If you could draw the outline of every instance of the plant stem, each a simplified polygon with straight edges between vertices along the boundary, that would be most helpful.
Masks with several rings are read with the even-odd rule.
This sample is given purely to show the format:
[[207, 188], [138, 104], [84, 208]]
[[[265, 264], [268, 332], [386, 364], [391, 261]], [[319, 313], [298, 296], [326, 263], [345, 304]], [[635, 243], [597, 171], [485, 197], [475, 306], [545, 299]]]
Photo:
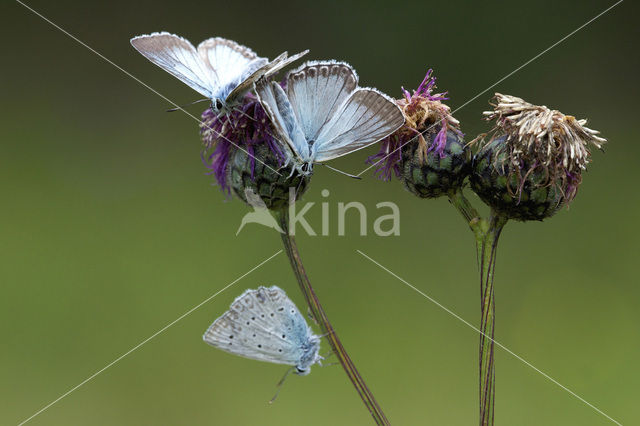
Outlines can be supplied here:
[[339, 339], [318, 299], [306, 273], [293, 236], [289, 231], [289, 217], [287, 208], [279, 212], [279, 220], [282, 231], [282, 240], [296, 278], [314, 319], [320, 327], [323, 334], [328, 340], [333, 352], [338, 359], [362, 400], [374, 419], [377, 425], [390, 425], [381, 408], [353, 363]]
[[493, 426], [494, 419], [495, 383], [494, 354], [495, 308], [494, 285], [494, 277], [495, 263], [498, 240], [501, 232], [508, 219], [492, 210], [488, 221], [482, 218], [465, 197], [461, 190], [454, 190], [449, 195], [449, 200], [465, 219], [475, 235], [477, 256], [480, 276], [481, 310], [479, 361], [479, 378], [480, 426]]
[[489, 228], [482, 241], [478, 241], [480, 249], [478, 255], [481, 260], [480, 264], [481, 286], [481, 315], [479, 360], [480, 378], [480, 426], [494, 425], [495, 376], [494, 361], [494, 332], [495, 308], [494, 285], [494, 276], [496, 253], [499, 236], [507, 220], [504, 216], [497, 215], [492, 211], [489, 223]]

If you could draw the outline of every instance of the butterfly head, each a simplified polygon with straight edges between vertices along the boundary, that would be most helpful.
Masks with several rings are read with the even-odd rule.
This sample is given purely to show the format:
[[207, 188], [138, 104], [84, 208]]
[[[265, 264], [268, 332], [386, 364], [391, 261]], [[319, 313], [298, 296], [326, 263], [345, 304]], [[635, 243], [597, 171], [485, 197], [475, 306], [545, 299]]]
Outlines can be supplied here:
[[211, 109], [217, 114], [223, 112], [224, 112], [224, 102], [219, 98], [213, 98], [212, 102], [211, 103]]
[[301, 170], [300, 168], [301, 174], [302, 174], [306, 176], [309, 175], [311, 175], [313, 171], [313, 163], [309, 162], [304, 162], [301, 166]]

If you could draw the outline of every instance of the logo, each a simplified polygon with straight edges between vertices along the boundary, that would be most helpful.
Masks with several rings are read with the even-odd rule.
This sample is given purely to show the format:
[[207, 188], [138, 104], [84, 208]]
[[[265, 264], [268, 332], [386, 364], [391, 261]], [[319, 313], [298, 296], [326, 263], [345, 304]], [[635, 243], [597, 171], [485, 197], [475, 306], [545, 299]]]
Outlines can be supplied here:
[[[368, 220], [369, 216], [366, 205], [358, 201], [344, 202], [338, 202], [336, 210], [337, 214], [337, 224], [333, 224], [331, 203], [324, 201], [321, 205], [321, 236], [328, 236], [333, 229], [337, 229], [337, 236], [346, 236], [347, 212], [352, 219], [356, 213], [359, 220], [359, 236], [367, 236], [370, 229]], [[247, 202], [254, 210], [245, 214], [237, 231], [236, 236], [248, 224], [259, 224], [274, 229], [280, 233], [284, 232], [259, 195], [250, 188], [245, 188], [245, 194]], [[400, 209], [394, 202], [387, 201], [376, 203], [376, 210], [377, 216], [372, 225], [372, 230], [376, 236], [400, 236]], [[317, 204], [313, 202], [307, 202], [297, 211], [295, 200], [296, 188], [290, 187], [289, 192], [289, 229], [291, 235], [295, 235], [298, 224], [310, 237], [319, 235], [304, 216]], [[329, 195], [329, 190], [323, 189], [320, 194], [326, 199]], [[385, 213], [385, 209], [389, 214], [379, 214]]]
[[272, 215], [259, 195], [253, 192], [252, 188], [245, 188], [245, 195], [247, 202], [254, 210], [253, 212], [246, 213], [243, 217], [240, 225], [236, 233], [236, 237], [247, 223], [256, 223], [274, 229], [281, 233], [284, 233], [276, 220]]

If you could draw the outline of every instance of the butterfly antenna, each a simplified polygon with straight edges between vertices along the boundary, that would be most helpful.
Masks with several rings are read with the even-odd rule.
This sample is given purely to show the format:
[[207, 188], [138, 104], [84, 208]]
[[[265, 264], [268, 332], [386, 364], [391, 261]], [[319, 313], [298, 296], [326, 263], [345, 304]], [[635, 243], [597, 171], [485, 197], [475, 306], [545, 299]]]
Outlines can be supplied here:
[[180, 110], [184, 109], [182, 108], [201, 102], [210, 100], [207, 98], [203, 98], [184, 105], [173, 108], [167, 110], [167, 112], [174, 112]]
[[285, 380], [288, 376], [295, 368], [296, 367], [290, 367], [286, 372], [280, 381], [278, 382], [277, 386], [277, 390], [275, 394], [269, 402], [269, 404], [273, 404], [279, 394], [283, 384]]
[[332, 170], [349, 177], [355, 179], [360, 180], [363, 178], [362, 177], [350, 174], [341, 170], [335, 168], [326, 164], [322, 163], [314, 163], [317, 164], [322, 165]]

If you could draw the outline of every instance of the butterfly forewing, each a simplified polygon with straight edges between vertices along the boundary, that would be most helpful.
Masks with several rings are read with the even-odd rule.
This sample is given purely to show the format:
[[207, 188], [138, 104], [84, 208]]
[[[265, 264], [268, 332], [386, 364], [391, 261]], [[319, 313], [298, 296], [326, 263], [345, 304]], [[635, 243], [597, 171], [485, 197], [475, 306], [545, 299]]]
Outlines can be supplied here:
[[265, 73], [265, 76], [268, 77], [272, 76], [285, 67], [295, 61], [306, 55], [309, 51], [308, 49], [304, 51], [288, 57], [288, 53], [286, 51], [273, 60]]
[[269, 62], [267, 58], [260, 57], [252, 50], [231, 40], [218, 37], [208, 39], [199, 44], [197, 50], [187, 39], [165, 32], [135, 37], [131, 40], [131, 45], [152, 62], [173, 75], [200, 93], [213, 100], [220, 100], [227, 111], [231, 110], [253, 86], [260, 77], [273, 74], [308, 52], [308, 50], [288, 58], [286, 52], [277, 57], [274, 61]]
[[318, 135], [323, 126], [327, 124], [338, 108], [342, 105], [344, 101], [357, 87], [358, 78], [354, 70], [348, 64], [336, 62], [310, 62], [288, 74], [287, 93], [297, 119], [308, 141], [317, 141]]
[[368, 146], [388, 136], [397, 130], [404, 122], [403, 114], [393, 100], [375, 89], [359, 88], [350, 96], [322, 129], [314, 146], [314, 159], [319, 162], [333, 159]]
[[233, 354], [253, 359], [275, 363], [291, 365], [299, 364], [304, 352], [303, 348], [312, 336], [311, 331], [297, 308], [281, 289], [274, 286], [269, 288], [261, 287], [256, 290], [248, 290], [235, 300], [228, 311], [215, 321], [204, 334], [203, 339], [211, 345]]
[[192, 88], [208, 98], [214, 97], [220, 87], [219, 81], [212, 70], [190, 42], [183, 38], [166, 32], [149, 34], [131, 38], [131, 45], [153, 63], [176, 77]]

